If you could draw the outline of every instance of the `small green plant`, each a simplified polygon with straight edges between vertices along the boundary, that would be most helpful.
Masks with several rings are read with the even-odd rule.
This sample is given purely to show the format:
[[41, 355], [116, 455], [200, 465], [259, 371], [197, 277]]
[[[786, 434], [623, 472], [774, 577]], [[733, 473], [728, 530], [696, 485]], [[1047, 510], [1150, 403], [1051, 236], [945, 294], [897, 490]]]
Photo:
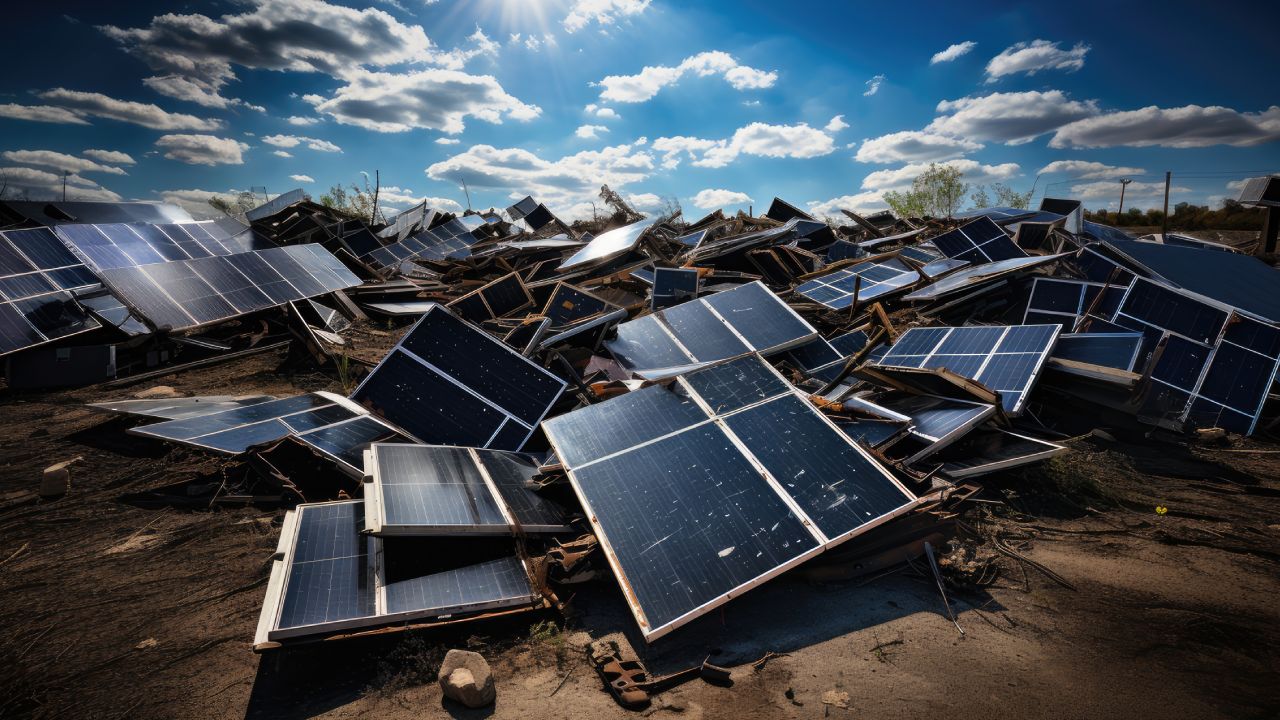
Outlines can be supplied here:
[[354, 388], [354, 379], [352, 370], [350, 357], [344, 353], [339, 355], [335, 358], [335, 366], [338, 376], [339, 383], [343, 389], [344, 393], [349, 394]]

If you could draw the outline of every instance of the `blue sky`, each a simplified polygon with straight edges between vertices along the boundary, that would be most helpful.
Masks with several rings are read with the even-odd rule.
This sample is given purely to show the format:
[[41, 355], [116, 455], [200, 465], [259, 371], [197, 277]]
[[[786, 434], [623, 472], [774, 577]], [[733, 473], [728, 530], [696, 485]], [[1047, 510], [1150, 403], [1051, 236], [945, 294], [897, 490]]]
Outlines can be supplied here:
[[1280, 167], [1280, 80], [1272, 71], [1280, 6], [1232, 9], [1204, 3], [1030, 5], [953, 3], [668, 2], [664, 0], [383, 0], [365, 3], [312, 0], [180, 3], [31, 2], [10, 10], [11, 26], [32, 30], [8, 35], [0, 50], [7, 71], [0, 83], [0, 165], [9, 187], [39, 198], [60, 196], [65, 172], [69, 198], [171, 200], [202, 211], [208, 196], [262, 185], [274, 194], [300, 185], [314, 195], [380, 170], [388, 206], [401, 209], [422, 198], [456, 211], [466, 179], [473, 207], [505, 206], [531, 192], [566, 218], [588, 216], [598, 186], [605, 181], [645, 210], [675, 196], [691, 217], [713, 208], [765, 207], [774, 194], [821, 213], [882, 208], [881, 193], [905, 186], [929, 161], [954, 163], [971, 183], [1001, 182], [1114, 209], [1121, 177], [1131, 178], [1125, 206], [1158, 207], [1166, 169], [1174, 172], [1172, 200], [1215, 204], [1237, 192], [1233, 182]]

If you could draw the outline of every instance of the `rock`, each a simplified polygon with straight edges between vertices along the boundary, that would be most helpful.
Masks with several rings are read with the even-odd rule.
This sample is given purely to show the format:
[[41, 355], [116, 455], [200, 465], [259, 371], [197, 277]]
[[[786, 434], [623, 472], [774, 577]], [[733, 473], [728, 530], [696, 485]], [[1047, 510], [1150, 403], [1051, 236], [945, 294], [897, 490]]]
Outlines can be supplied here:
[[439, 671], [440, 684], [445, 696], [471, 708], [486, 707], [495, 701], [496, 691], [491, 671], [487, 662], [480, 654], [466, 650], [452, 649], [446, 655]]
[[180, 395], [172, 386], [157, 386], [135, 393], [133, 397], [136, 399], [155, 399], [180, 397]]
[[824, 705], [829, 705], [844, 709], [849, 708], [849, 703], [850, 697], [849, 693], [835, 690], [829, 690], [823, 694], [821, 700]]
[[69, 491], [70, 481], [69, 466], [83, 458], [78, 457], [48, 467], [44, 470], [38, 494], [45, 499], [52, 499], [64, 496]]

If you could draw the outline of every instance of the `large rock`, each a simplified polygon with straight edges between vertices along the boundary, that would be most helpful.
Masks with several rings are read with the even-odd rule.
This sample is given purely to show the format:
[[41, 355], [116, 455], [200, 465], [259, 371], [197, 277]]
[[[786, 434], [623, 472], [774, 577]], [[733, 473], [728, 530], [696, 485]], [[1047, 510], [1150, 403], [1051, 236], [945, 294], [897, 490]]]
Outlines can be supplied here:
[[478, 653], [453, 648], [446, 654], [439, 672], [439, 681], [445, 696], [471, 708], [477, 708], [490, 705], [495, 701], [496, 691], [491, 671], [487, 661]]

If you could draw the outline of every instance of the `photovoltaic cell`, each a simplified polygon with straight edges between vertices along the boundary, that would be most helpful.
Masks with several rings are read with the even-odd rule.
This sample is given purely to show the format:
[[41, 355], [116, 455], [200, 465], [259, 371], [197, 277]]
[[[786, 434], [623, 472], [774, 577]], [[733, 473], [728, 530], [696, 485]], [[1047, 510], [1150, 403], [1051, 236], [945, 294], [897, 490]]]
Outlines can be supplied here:
[[101, 327], [99, 322], [85, 313], [67, 290], [97, 286], [98, 280], [45, 228], [0, 232], [0, 355], [16, 351]]
[[559, 266], [558, 270], [563, 271], [606, 260], [622, 254], [634, 248], [646, 231], [656, 223], [659, 218], [655, 217], [602, 233], [594, 238], [584, 247], [572, 255]]
[[1128, 287], [1054, 278], [1038, 277], [1033, 279], [1032, 287], [1024, 317], [1024, 324], [1034, 324], [1057, 323], [1063, 326], [1065, 332], [1071, 332], [1087, 313], [1096, 317], [1111, 318], [1118, 309]]
[[1077, 334], [1060, 334], [1051, 357], [1113, 368], [1131, 372], [1135, 370], [1142, 349], [1143, 337], [1142, 333], [1081, 333]]
[[798, 286], [796, 292], [831, 309], [847, 309], [855, 300], [854, 294], [856, 286], [858, 302], [872, 301], [908, 287], [921, 280], [920, 274], [895, 257], [878, 261], [862, 263], [841, 269], [808, 281]]
[[666, 268], [660, 267], [654, 269], [654, 277], [652, 295], [650, 306], [654, 311], [677, 304], [696, 297], [698, 293], [698, 270], [693, 268]]
[[1017, 246], [1009, 236], [990, 217], [982, 216], [960, 227], [933, 238], [929, 241], [949, 258], [967, 261], [976, 265], [1017, 258], [1027, 257], [1027, 253]]

